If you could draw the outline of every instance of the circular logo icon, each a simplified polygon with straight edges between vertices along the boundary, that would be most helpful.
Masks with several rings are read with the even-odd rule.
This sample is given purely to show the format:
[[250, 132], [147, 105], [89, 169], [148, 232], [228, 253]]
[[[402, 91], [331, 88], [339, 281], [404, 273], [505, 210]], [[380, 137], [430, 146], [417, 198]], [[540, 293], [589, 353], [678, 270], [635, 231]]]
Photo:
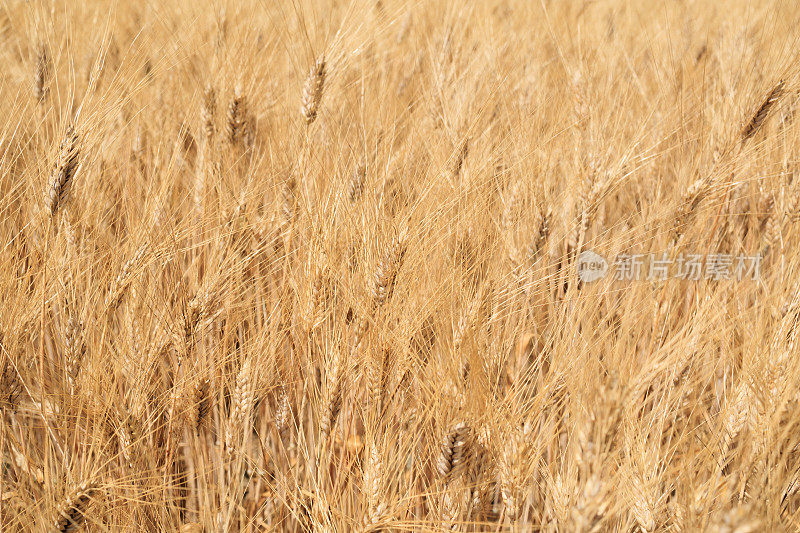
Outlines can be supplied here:
[[590, 250], [587, 250], [580, 253], [577, 263], [577, 270], [579, 279], [584, 282], [592, 282], [603, 278], [607, 272], [608, 268], [608, 263], [602, 256]]

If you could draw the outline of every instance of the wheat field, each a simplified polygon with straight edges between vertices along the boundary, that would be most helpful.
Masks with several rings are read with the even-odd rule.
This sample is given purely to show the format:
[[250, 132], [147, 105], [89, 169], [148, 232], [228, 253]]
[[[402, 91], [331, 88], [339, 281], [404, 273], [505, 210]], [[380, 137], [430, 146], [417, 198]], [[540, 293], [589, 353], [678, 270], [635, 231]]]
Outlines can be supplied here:
[[739, 533], [800, 530], [800, 284], [800, 151], [798, 45], [800, 14], [789, 0], [404, 1], [398, 0], [165, 0], [158, 2], [5, 0], [0, 6], [0, 462], [0, 531], [99, 532], [701, 531]]

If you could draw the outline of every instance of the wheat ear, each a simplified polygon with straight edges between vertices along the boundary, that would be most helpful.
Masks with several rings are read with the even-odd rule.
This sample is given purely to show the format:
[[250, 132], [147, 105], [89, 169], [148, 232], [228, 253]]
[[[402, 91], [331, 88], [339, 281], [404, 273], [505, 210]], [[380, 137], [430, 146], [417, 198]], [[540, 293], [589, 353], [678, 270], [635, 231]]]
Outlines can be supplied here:
[[22, 390], [22, 385], [18, 379], [16, 371], [8, 358], [0, 354], [3, 359], [0, 369], [0, 409], [7, 409], [13, 412], [17, 408], [19, 397]]
[[70, 125], [60, 146], [59, 155], [45, 199], [46, 207], [47, 212], [52, 216], [56, 215], [59, 209], [66, 201], [72, 186], [73, 178], [79, 163], [79, 138], [73, 126]]
[[406, 244], [405, 233], [401, 232], [399, 236], [388, 246], [383, 257], [379, 262], [374, 273], [373, 283], [371, 289], [370, 308], [367, 316], [362, 317], [356, 327], [352, 349], [356, 350], [360, 344], [368, 328], [369, 322], [369, 317], [373, 315], [377, 309], [390, 299], [393, 293], [397, 276], [402, 265], [406, 251]]
[[784, 81], [780, 80], [770, 92], [747, 124], [743, 129], [741, 135], [742, 143], [753, 137], [762, 127], [771, 110], [784, 93], [785, 85]]
[[83, 327], [80, 321], [71, 315], [66, 325], [65, 336], [65, 370], [70, 387], [74, 387], [81, 365], [86, 348], [83, 336]]
[[91, 500], [91, 495], [98, 489], [95, 484], [88, 482], [84, 482], [61, 504], [57, 511], [57, 516], [53, 524], [52, 529], [53, 533], [71, 533], [76, 531], [84, 523], [85, 519], [84, 513]]
[[303, 89], [302, 96], [301, 113], [307, 125], [313, 123], [317, 116], [319, 106], [322, 98], [326, 76], [326, 64], [324, 56], [317, 60], [306, 79]]
[[204, 136], [207, 144], [212, 141], [216, 130], [216, 91], [213, 86], [208, 85], [204, 91], [203, 100], [201, 108], [201, 119], [203, 123]]
[[243, 131], [245, 127], [246, 119], [246, 100], [242, 92], [241, 87], [237, 85], [234, 91], [233, 97], [229, 104], [227, 112], [227, 133], [228, 141], [233, 145], [238, 145], [243, 136]]
[[49, 58], [45, 44], [43, 42], [38, 45], [37, 58], [34, 80], [34, 96], [39, 104], [43, 104], [48, 94], [48, 84], [50, 72], [50, 63]]
[[352, 174], [348, 190], [348, 197], [351, 202], [355, 202], [362, 196], [363, 192], [366, 175], [366, 167], [363, 163], [358, 165]]
[[255, 400], [255, 390], [253, 378], [253, 368], [251, 363], [252, 359], [248, 358], [242, 366], [237, 376], [235, 387], [232, 399], [232, 409], [225, 432], [225, 446], [228, 451], [232, 451], [236, 443], [235, 440], [241, 437], [241, 429], [246, 428], [249, 424], [249, 419]]
[[436, 464], [437, 470], [441, 477], [448, 482], [458, 477], [463, 471], [466, 463], [469, 457], [471, 429], [467, 424], [460, 422], [453, 425], [444, 438], [440, 447], [440, 451]]
[[327, 436], [334, 426], [342, 405], [344, 382], [346, 372], [344, 367], [346, 363], [346, 358], [342, 357], [338, 352], [332, 355], [326, 379], [326, 387], [323, 402], [323, 411], [320, 423], [320, 428], [322, 436]]
[[146, 242], [135, 253], [133, 257], [124, 264], [120, 272], [111, 285], [108, 292], [105, 303], [107, 309], [112, 310], [118, 306], [124, 295], [125, 289], [131, 280], [135, 270], [139, 265], [148, 249]]

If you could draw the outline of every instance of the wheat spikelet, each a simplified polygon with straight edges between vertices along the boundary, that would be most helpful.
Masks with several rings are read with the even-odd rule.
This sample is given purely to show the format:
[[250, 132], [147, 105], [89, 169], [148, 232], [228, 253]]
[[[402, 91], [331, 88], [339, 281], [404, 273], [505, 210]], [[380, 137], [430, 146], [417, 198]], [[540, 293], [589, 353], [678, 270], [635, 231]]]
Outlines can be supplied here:
[[691, 219], [704, 199], [709, 195], [712, 189], [712, 179], [708, 176], [701, 176], [692, 183], [682, 196], [673, 220], [673, 239], [677, 241], [684, 234], [684, 228]]
[[476, 320], [486, 297], [488, 291], [486, 285], [477, 291], [467, 306], [463, 309], [456, 327], [453, 333], [454, 352], [458, 352], [466, 336], [469, 332]]
[[310, 125], [316, 118], [323, 94], [326, 75], [326, 64], [324, 56], [319, 58], [311, 70], [304, 84], [302, 94], [301, 114], [305, 120], [306, 124]]
[[649, 493], [637, 478], [632, 478], [631, 483], [631, 511], [637, 523], [643, 532], [650, 532], [655, 530], [656, 524], [653, 508], [653, 502], [648, 498]]
[[770, 211], [764, 225], [764, 233], [763, 237], [764, 245], [761, 252], [761, 256], [764, 257], [772, 250], [777, 250], [780, 246], [782, 224], [784, 217], [774, 206]]
[[[201, 108], [201, 118], [203, 125], [204, 134], [206, 145], [210, 144], [213, 140], [216, 129], [216, 90], [212, 85], [208, 85], [205, 90], [203, 96], [203, 100]], [[238, 115], [238, 110], [236, 112]]]
[[193, 349], [197, 340], [198, 333], [211, 324], [216, 316], [213, 312], [214, 296], [213, 291], [207, 286], [202, 286], [188, 303], [183, 325], [182, 338], [179, 337], [174, 339], [178, 344], [184, 343], [184, 348], [187, 353]]
[[247, 110], [246, 100], [239, 85], [237, 85], [234, 91], [234, 94], [229, 104], [227, 112], [227, 139], [231, 145], [238, 145], [242, 140], [246, 123]]
[[368, 385], [370, 404], [377, 416], [380, 416], [383, 411], [386, 399], [387, 382], [389, 378], [390, 368], [392, 360], [392, 352], [390, 347], [385, 347], [379, 351], [379, 356], [371, 358], [370, 363], [367, 369]]
[[280, 193], [280, 200], [279, 223], [280, 227], [285, 229], [292, 224], [295, 219], [297, 212], [297, 200], [296, 196], [297, 182], [293, 176], [289, 176], [284, 183]]
[[501, 496], [503, 501], [506, 516], [513, 521], [517, 516], [521, 498], [518, 476], [519, 462], [523, 459], [525, 450], [524, 443], [524, 437], [522, 431], [517, 429], [512, 431], [507, 440], [506, 444], [501, 450], [498, 464], [499, 468]]
[[553, 478], [548, 472], [547, 477], [550, 498], [552, 506], [552, 511], [559, 523], [566, 523], [568, 519], [572, 493], [568, 484], [565, 480], [563, 475], [559, 472]]
[[451, 169], [451, 175], [454, 180], [458, 178], [461, 174], [464, 163], [469, 153], [469, 138], [466, 138], [462, 143], [455, 160]]
[[149, 248], [146, 242], [137, 249], [133, 257], [124, 264], [120, 272], [113, 281], [106, 296], [105, 305], [108, 310], [116, 309], [124, 295], [126, 287], [130, 283], [132, 276], [141, 263], [145, 255]]
[[38, 47], [35, 73], [34, 78], [34, 96], [39, 104], [43, 104], [49, 92], [48, 84], [50, 73], [50, 62], [49, 57], [45, 43], [41, 42]]
[[750, 504], [739, 505], [728, 511], [714, 513], [714, 515], [708, 524], [708, 531], [713, 531], [717, 533], [756, 533], [762, 531], [766, 531], [768, 528], [760, 514], [751, 503]]
[[504, 199], [504, 206], [501, 218], [501, 225], [503, 230], [507, 232], [511, 230], [515, 222], [514, 218], [520, 203], [520, 197], [522, 193], [523, 183], [521, 180], [517, 180], [509, 188]]
[[131, 161], [135, 162], [138, 164], [140, 172], [144, 175], [145, 169], [145, 158], [148, 142], [148, 138], [147, 131], [143, 125], [139, 123], [136, 128], [136, 133], [133, 139], [131, 147]]
[[301, 318], [304, 330], [310, 332], [319, 326], [324, 319], [325, 311], [325, 301], [327, 297], [327, 289], [329, 272], [327, 256], [320, 239], [316, 239], [309, 247], [309, 252], [304, 267], [304, 275], [308, 281], [305, 285], [305, 289], [302, 293], [306, 305], [302, 306]]
[[60, 207], [63, 206], [67, 199], [72, 186], [73, 178], [79, 163], [79, 138], [73, 126], [70, 125], [60, 146], [59, 155], [45, 199], [46, 210], [53, 218], [57, 213]]
[[[0, 354], [2, 358], [2, 363], [0, 366], [0, 409], [7, 409], [13, 412], [17, 409], [20, 394], [22, 390], [22, 385], [19, 381], [17, 373], [7, 356]], [[0, 343], [0, 348], [2, 348], [2, 343]]]
[[587, 121], [590, 117], [589, 92], [588, 83], [582, 70], [578, 69], [573, 72], [569, 81], [573, 103], [573, 107], [572, 111], [577, 122], [582, 122]]
[[440, 447], [440, 452], [437, 459], [436, 468], [441, 477], [448, 482], [460, 476], [463, 472], [468, 459], [471, 447], [470, 443], [471, 433], [470, 427], [465, 422], [460, 422], [453, 425], [446, 434]]
[[290, 427], [292, 417], [291, 406], [288, 391], [285, 386], [281, 386], [278, 396], [277, 408], [274, 417], [274, 425], [281, 439], [285, 439], [287, 437]]
[[355, 202], [362, 196], [366, 174], [366, 168], [363, 163], [358, 165], [352, 174], [349, 182], [348, 197], [351, 202]]
[[255, 387], [252, 364], [252, 359], [248, 358], [242, 366], [237, 376], [234, 391], [231, 398], [232, 408], [225, 432], [225, 446], [227, 451], [231, 452], [237, 444], [236, 440], [240, 438], [242, 429], [249, 427], [249, 418], [255, 403]]
[[732, 401], [728, 401], [725, 405], [723, 423], [723, 439], [721, 445], [721, 468], [724, 468], [727, 461], [731, 445], [743, 429], [749, 420], [750, 402], [752, 401], [750, 389], [747, 383], [741, 383], [733, 393]]
[[125, 463], [132, 471], [134, 468], [133, 449], [134, 441], [131, 434], [129, 426], [127, 423], [123, 422], [116, 425], [115, 431], [119, 441], [120, 453]]
[[193, 418], [190, 422], [196, 431], [200, 431], [208, 418], [212, 408], [212, 402], [210, 386], [211, 384], [209, 378], [198, 378], [195, 384], [193, 395]]
[[370, 305], [368, 315], [363, 317], [359, 320], [355, 329], [352, 350], [357, 349], [369, 326], [369, 316], [390, 299], [393, 293], [396, 279], [403, 262], [406, 251], [406, 244], [405, 233], [401, 231], [399, 235], [389, 244], [382, 258], [378, 263], [374, 272], [373, 281], [370, 292]]
[[404, 18], [402, 23], [399, 28], [396, 36], [395, 41], [398, 45], [402, 43], [405, 39], [408, 33], [411, 26], [412, 20], [412, 14], [410, 10], [409, 10]]
[[378, 524], [382, 520], [386, 510], [386, 506], [382, 501], [382, 481], [383, 461], [380, 449], [375, 442], [371, 442], [368, 447], [363, 477], [363, 489], [366, 494], [367, 506], [367, 512], [365, 518], [365, 525], [369, 526]]
[[191, 397], [188, 393], [187, 382], [183, 378], [181, 380], [174, 382], [168, 392], [167, 399], [168, 404], [166, 413], [167, 417], [163, 435], [164, 439], [158, 443], [163, 446], [163, 451], [159, 461], [160, 465], [171, 470], [176, 463], [176, 454], [179, 448], [181, 435], [187, 419], [187, 412], [192, 406], [190, 405]]
[[344, 383], [346, 372], [345, 368], [346, 360], [339, 353], [334, 353], [331, 357], [326, 375], [326, 383], [325, 392], [323, 398], [323, 409], [320, 421], [320, 431], [323, 436], [327, 436], [333, 428], [342, 406]]
[[770, 92], [742, 131], [741, 134], [742, 143], [753, 137], [760, 129], [763, 125], [771, 110], [784, 93], [785, 85], [784, 80], [780, 80]]
[[71, 315], [65, 329], [65, 352], [64, 356], [65, 364], [65, 369], [68, 381], [71, 387], [74, 387], [76, 381], [80, 370], [83, 357], [85, 353], [86, 347], [83, 337], [83, 324], [76, 318]]
[[607, 186], [607, 180], [598, 177], [594, 162], [590, 160], [589, 167], [584, 172], [577, 205], [578, 218], [575, 228], [575, 233], [569, 246], [573, 253], [573, 260], [581, 251], [593, 218], [598, 208], [599, 202], [603, 195]]
[[[63, 233], [66, 246], [65, 258], [65, 264], [80, 254], [79, 242], [77, 237], [77, 233], [74, 226], [68, 217], [62, 217]], [[73, 273], [69, 270], [66, 275], [71, 278]]]
[[538, 217], [538, 225], [536, 233], [533, 240], [529, 246], [528, 251], [528, 255], [531, 261], [535, 261], [544, 249], [551, 230], [551, 223], [553, 215], [552, 210], [549, 209], [545, 212], [540, 211]]
[[[194, 187], [194, 202], [195, 208], [198, 213], [202, 213], [204, 205], [204, 198], [206, 194], [206, 184], [209, 180], [209, 176], [213, 171], [213, 166], [210, 161], [216, 126], [216, 92], [213, 86], [208, 85], [204, 91], [203, 100], [201, 108], [201, 118], [203, 125], [203, 144], [200, 153], [200, 160], [197, 165]], [[238, 109], [233, 113], [235, 114], [234, 121], [238, 118]], [[237, 137], [238, 133], [234, 133], [233, 137]]]
[[376, 307], [383, 305], [392, 295], [396, 279], [402, 264], [406, 252], [405, 235], [401, 233], [388, 247], [382, 259], [378, 264], [374, 276], [374, 282], [371, 297]]
[[71, 533], [77, 531], [83, 524], [85, 520], [84, 512], [91, 500], [92, 494], [98, 490], [97, 485], [90, 482], [84, 482], [60, 505], [57, 511], [57, 516], [53, 523], [51, 530], [54, 533]]
[[786, 209], [784, 216], [786, 222], [796, 223], [800, 219], [800, 192], [795, 187], [790, 192], [789, 196], [787, 200]]

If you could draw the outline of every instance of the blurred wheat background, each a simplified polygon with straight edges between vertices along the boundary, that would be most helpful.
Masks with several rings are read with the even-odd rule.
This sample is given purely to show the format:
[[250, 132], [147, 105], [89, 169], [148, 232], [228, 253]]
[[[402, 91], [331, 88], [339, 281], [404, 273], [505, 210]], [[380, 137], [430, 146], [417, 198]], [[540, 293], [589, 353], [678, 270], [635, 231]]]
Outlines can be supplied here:
[[[579, 1], [217, 0], [142, 2], [3, 1], [0, 9], [0, 531], [202, 531], [711, 531], [716, 532], [799, 531], [800, 522], [800, 407], [798, 259], [800, 203], [797, 51], [800, 14], [789, 0]], [[577, 257], [588, 249], [608, 258], [621, 254], [761, 256], [760, 278], [709, 280], [578, 280]]]

